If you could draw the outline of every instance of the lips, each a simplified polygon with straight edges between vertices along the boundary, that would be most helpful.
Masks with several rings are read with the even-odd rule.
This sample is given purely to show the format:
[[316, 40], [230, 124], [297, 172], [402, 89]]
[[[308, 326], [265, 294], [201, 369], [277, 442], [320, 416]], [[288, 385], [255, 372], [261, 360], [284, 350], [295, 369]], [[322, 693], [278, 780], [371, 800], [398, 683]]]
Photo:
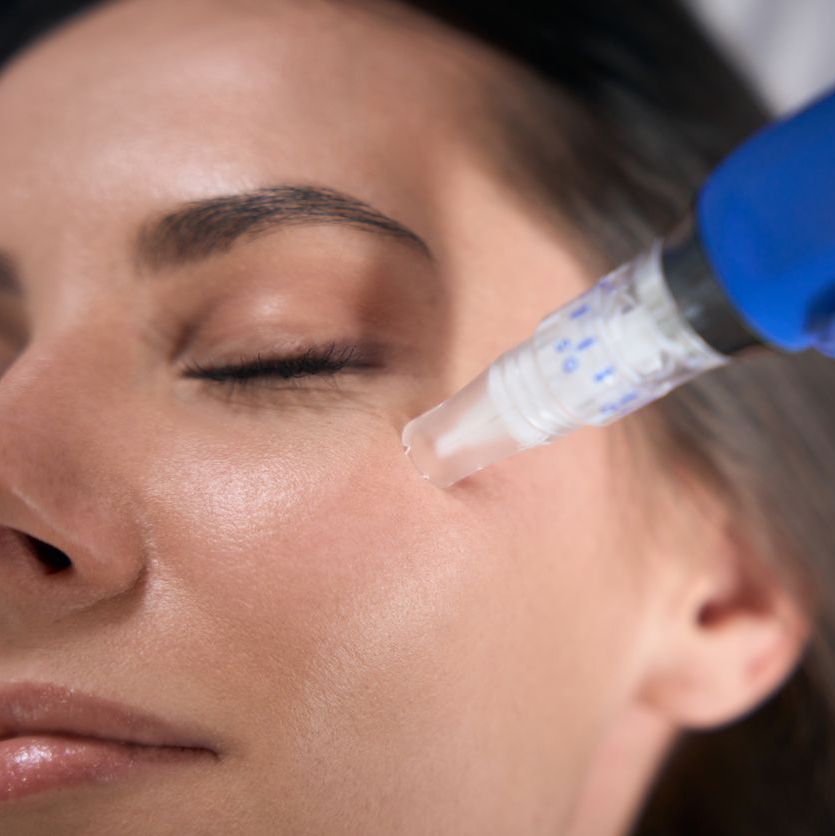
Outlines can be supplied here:
[[23, 683], [0, 687], [0, 804], [39, 792], [85, 782], [110, 782], [139, 768], [194, 760], [198, 757], [217, 757], [218, 751], [199, 734], [113, 702], [59, 686]]

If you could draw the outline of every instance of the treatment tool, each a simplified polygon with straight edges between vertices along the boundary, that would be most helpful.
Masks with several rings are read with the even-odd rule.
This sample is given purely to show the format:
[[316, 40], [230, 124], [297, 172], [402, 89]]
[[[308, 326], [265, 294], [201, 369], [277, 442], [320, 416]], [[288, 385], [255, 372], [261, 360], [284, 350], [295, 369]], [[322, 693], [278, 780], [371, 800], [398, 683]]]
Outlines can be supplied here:
[[835, 91], [795, 115], [767, 127], [734, 151], [710, 176], [697, 196], [693, 213], [667, 238], [657, 240], [647, 251], [603, 278], [593, 288], [545, 318], [528, 340], [505, 353], [458, 393], [406, 425], [401, 439], [418, 470], [442, 488], [519, 451], [546, 444], [583, 426], [605, 426], [651, 403], [695, 377], [727, 363], [757, 345], [790, 352], [813, 349], [835, 358]]

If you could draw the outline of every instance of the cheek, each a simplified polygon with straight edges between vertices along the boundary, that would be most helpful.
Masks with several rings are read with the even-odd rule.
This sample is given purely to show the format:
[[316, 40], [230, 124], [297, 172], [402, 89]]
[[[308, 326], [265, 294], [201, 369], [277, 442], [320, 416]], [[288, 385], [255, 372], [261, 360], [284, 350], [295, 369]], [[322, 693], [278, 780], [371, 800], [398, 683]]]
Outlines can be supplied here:
[[181, 609], [207, 621], [206, 629], [240, 654], [237, 665], [257, 665], [261, 676], [273, 676], [280, 689], [306, 689], [323, 676], [330, 677], [329, 688], [346, 691], [356, 686], [348, 679], [393, 667], [405, 648], [426, 641], [425, 621], [438, 617], [446, 596], [453, 597], [454, 577], [476, 549], [453, 510], [443, 508], [403, 454], [395, 427], [381, 416], [347, 414], [334, 421], [309, 414], [307, 430], [298, 421], [276, 422], [270, 431], [254, 422], [237, 422], [250, 430], [177, 433], [176, 443], [157, 450], [147, 477], [144, 502], [158, 555], [158, 578], [170, 609], [172, 594], [181, 599]]
[[[542, 793], [542, 803], [551, 804], [556, 775], [569, 786], [600, 710], [600, 695], [610, 689], [603, 658], [617, 652], [626, 623], [619, 608], [629, 579], [620, 556], [611, 552], [599, 519], [605, 495], [606, 456], [596, 438], [565, 443], [559, 452], [521, 456], [455, 491], [441, 492], [415, 474], [391, 422], [367, 415], [330, 427], [270, 433], [252, 423], [251, 432], [178, 433], [176, 445], [161, 445], [147, 478], [145, 502], [157, 552], [156, 587], [149, 596], [169, 654], [174, 653], [200, 677], [211, 671], [207, 689], [235, 710], [224, 718], [250, 763], [292, 794], [318, 787], [330, 794], [319, 808], [336, 808], [348, 774], [358, 784], [384, 788], [407, 771], [413, 786], [426, 788], [426, 809], [444, 810], [441, 796], [461, 797], [492, 785]], [[538, 778], [523, 783], [505, 770], [528, 768]]]
[[[175, 450], [159, 451], [146, 499], [158, 555], [155, 585], [148, 598], [158, 608], [153, 620], [175, 639], [164, 652], [186, 662], [200, 676], [212, 671], [208, 689], [236, 709], [224, 719], [249, 763], [298, 794], [351, 774], [371, 786], [384, 787], [394, 774], [390, 756], [405, 757], [444, 733], [442, 719], [457, 700], [449, 686], [462, 678], [455, 661], [468, 653], [459, 623], [473, 616], [487, 570], [483, 546], [462, 509], [448, 503], [416, 473], [402, 451], [398, 433], [387, 421], [365, 417], [361, 430], [322, 441], [323, 431], [270, 437], [262, 430], [249, 437], [179, 437]], [[422, 757], [413, 760], [418, 771], [430, 765]]]

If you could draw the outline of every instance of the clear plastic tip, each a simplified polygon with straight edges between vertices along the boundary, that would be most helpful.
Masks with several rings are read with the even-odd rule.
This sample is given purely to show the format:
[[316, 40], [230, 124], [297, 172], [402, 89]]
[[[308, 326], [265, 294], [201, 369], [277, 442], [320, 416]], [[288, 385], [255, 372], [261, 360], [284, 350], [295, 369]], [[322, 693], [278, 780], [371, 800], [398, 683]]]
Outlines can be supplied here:
[[418, 470], [437, 485], [445, 488], [489, 465], [522, 450], [548, 443], [583, 426], [604, 426], [652, 402], [694, 377], [729, 360], [708, 346], [689, 326], [668, 290], [662, 273], [660, 242], [647, 253], [608, 275], [582, 296], [545, 318], [530, 339], [504, 354], [456, 395], [410, 422], [403, 431], [402, 441]]
[[510, 424], [513, 413], [501, 406], [507, 406], [491, 380], [496, 374], [491, 367], [472, 381], [454, 397], [410, 422], [404, 430], [402, 440], [407, 452], [420, 472], [440, 487], [448, 487], [492, 462], [505, 458], [520, 450], [548, 441], [547, 436], [536, 430], [526, 434], [523, 425], [514, 429]]

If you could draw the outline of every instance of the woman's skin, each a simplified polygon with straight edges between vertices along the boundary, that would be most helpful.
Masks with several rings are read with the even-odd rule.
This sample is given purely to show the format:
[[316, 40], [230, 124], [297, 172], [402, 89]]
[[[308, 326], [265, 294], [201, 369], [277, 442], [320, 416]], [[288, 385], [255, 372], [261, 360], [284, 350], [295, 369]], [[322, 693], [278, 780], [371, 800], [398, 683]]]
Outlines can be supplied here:
[[[87, 784], [0, 803], [0, 831], [18, 834], [614, 834], [624, 831], [679, 730], [726, 723], [757, 705], [790, 674], [807, 639], [807, 618], [776, 577], [760, 571], [720, 500], [685, 475], [660, 469], [640, 426], [582, 431], [552, 447], [515, 457], [445, 492], [422, 479], [402, 452], [399, 433], [407, 420], [457, 388], [595, 278], [570, 232], [541, 220], [486, 157], [493, 130], [485, 107], [492, 85], [515, 71], [491, 50], [387, 2], [375, 6], [307, 0], [124, 0], [100, 9], [36, 45], [0, 74], [0, 231], [4, 373], [0, 382], [0, 682], [57, 683], [149, 712], [190, 733], [215, 754], [137, 773], [108, 785]], [[355, 364], [335, 374], [231, 384], [188, 377], [188, 370], [333, 346], [332, 356]], [[206, 212], [157, 224], [190, 203], [255, 192], [259, 226], [233, 241], [252, 218], [227, 201]], [[64, 550], [73, 567], [48, 575], [17, 531]], [[293, 186], [325, 191], [303, 196], [330, 219], [313, 223]], [[333, 192], [366, 202], [402, 226], [357, 211]]]

